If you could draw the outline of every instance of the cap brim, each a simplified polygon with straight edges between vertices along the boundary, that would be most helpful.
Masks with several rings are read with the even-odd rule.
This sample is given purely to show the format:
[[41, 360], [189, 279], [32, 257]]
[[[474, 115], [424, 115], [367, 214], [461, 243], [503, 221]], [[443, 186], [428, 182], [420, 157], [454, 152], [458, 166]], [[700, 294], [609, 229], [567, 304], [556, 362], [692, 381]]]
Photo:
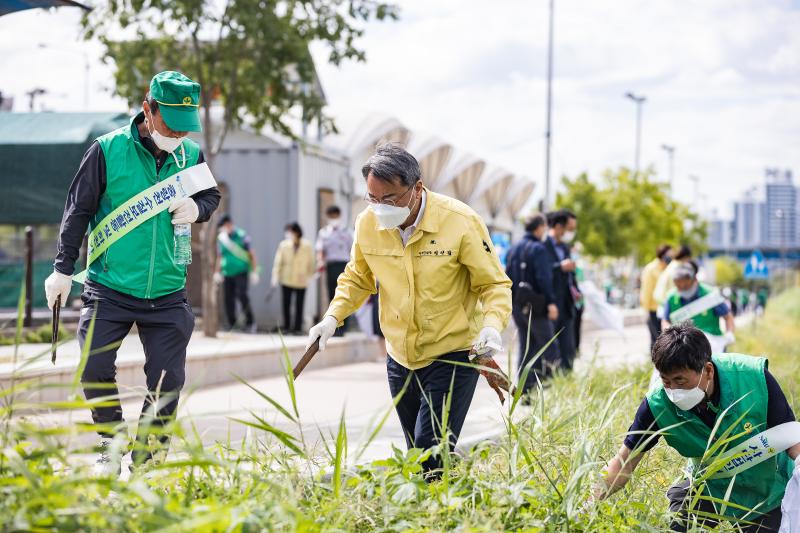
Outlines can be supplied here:
[[171, 130], [181, 132], [201, 132], [202, 128], [198, 108], [186, 106], [172, 106], [160, 105], [159, 109], [166, 124]]

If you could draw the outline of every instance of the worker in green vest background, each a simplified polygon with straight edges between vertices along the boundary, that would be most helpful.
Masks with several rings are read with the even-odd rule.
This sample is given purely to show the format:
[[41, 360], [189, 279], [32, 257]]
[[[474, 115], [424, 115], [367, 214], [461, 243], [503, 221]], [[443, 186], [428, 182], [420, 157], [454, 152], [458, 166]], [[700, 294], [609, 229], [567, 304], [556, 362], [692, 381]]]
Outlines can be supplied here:
[[[118, 475], [129, 441], [115, 381], [117, 348], [135, 323], [144, 349], [147, 391], [132, 457], [135, 465], [150, 460], [155, 452], [165, 453], [170, 438], [161, 428], [172, 419], [185, 378], [186, 349], [193, 331], [194, 317], [185, 292], [187, 265], [191, 261], [190, 224], [208, 221], [221, 199], [198, 144], [188, 138], [188, 133], [201, 131], [199, 109], [200, 85], [179, 72], [167, 71], [154, 75], [140, 112], [125, 126], [95, 139], [85, 154], [68, 192], [60, 229], [54, 271], [44, 283], [49, 307], [66, 303], [83, 239], [89, 228], [89, 264], [87, 270], [75, 276], [75, 281], [85, 281], [78, 331], [81, 350], [90, 339], [89, 354], [81, 378], [87, 400], [96, 400], [91, 415], [101, 437], [94, 471], [99, 475]], [[195, 178], [206, 175], [208, 179], [192, 193]]]
[[[668, 293], [663, 308], [662, 331], [680, 322], [689, 321], [706, 334], [712, 347], [713, 353], [720, 353], [725, 351], [726, 347], [735, 341], [734, 331], [735, 327], [733, 314], [724, 297], [717, 289], [698, 281], [697, 276], [698, 268], [696, 263], [690, 261], [677, 266], [672, 273], [675, 288]], [[725, 321], [725, 333], [720, 326], [720, 318]]]
[[245, 332], [256, 333], [256, 328], [248, 294], [249, 286], [258, 284], [260, 280], [259, 270], [256, 258], [251, 246], [250, 239], [246, 232], [241, 228], [235, 226], [230, 216], [226, 214], [219, 219], [218, 248], [218, 255], [214, 277], [215, 282], [223, 285], [223, 292], [224, 306], [229, 329], [233, 330], [239, 323], [237, 318], [236, 307], [237, 299], [241, 307], [245, 317], [243, 328]]
[[[643, 457], [662, 438], [681, 455], [689, 459], [691, 475], [667, 490], [671, 511], [676, 513], [671, 527], [672, 531], [685, 531], [695, 525], [712, 528], [722, 517], [740, 526], [743, 532], [777, 531], [781, 523], [781, 504], [788, 482], [800, 482], [800, 470], [793, 461], [800, 455], [800, 426], [780, 386], [769, 370], [766, 358], [735, 354], [712, 354], [708, 339], [698, 328], [684, 322], [665, 330], [657, 339], [652, 349], [652, 360], [661, 380], [653, 385], [640, 405], [621, 449], [605, 468], [603, 482], [595, 487], [593, 498], [603, 499], [624, 486]], [[731, 442], [710, 454], [705, 452], [725, 438], [730, 438]], [[724, 454], [726, 460], [713, 462]]]

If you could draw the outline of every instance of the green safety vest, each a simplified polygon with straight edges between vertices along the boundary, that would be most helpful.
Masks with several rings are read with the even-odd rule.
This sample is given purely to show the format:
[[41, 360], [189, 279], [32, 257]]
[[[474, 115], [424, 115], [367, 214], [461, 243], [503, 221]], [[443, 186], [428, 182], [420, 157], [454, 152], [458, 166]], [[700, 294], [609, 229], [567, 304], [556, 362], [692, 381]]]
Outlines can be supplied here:
[[[721, 354], [711, 356], [718, 376], [720, 391], [719, 417], [727, 408], [731, 407], [722, 420], [715, 435], [715, 440], [741, 416], [744, 416], [729, 435], [744, 434], [721, 449], [720, 453], [766, 430], [768, 400], [765, 373], [767, 358], [735, 354]], [[794, 464], [785, 451], [765, 461], [739, 473], [734, 478], [708, 479], [703, 486], [703, 494], [724, 500], [729, 485], [733, 479], [733, 488], [728, 501], [735, 504], [764, 513], [771, 511], [780, 505], [788, 482], [792, 475]], [[666, 428], [679, 423], [683, 424], [673, 428], [663, 435], [668, 444], [684, 457], [690, 458], [690, 462], [695, 470], [709, 445], [712, 430], [693, 412], [680, 410], [667, 397], [663, 384], [659, 383], [647, 395], [648, 406], [656, 420], [659, 428]], [[728, 506], [725, 515], [741, 518], [748, 512]], [[758, 518], [757, 514], [751, 514], [744, 519]]]
[[[123, 293], [142, 299], [153, 299], [178, 291], [185, 286], [186, 266], [174, 263], [174, 232], [170, 213], [165, 210], [132, 230], [106, 250], [103, 254], [88, 267], [88, 279]], [[90, 233], [104, 218], [122, 203], [142, 191], [180, 170], [170, 154], [160, 171], [156, 170], [156, 159], [141, 143], [138, 129], [133, 119], [130, 124], [102, 136], [97, 139], [104, 156], [106, 169], [106, 188], [99, 201], [98, 209], [88, 225]], [[186, 167], [196, 165], [201, 150], [196, 142], [184, 138], [183, 145], [186, 157]]]
[[246, 237], [245, 231], [240, 228], [235, 228], [233, 234], [229, 234], [231, 245], [236, 248], [236, 253], [218, 241], [218, 246], [221, 256], [221, 271], [223, 276], [227, 277], [239, 275], [248, 272], [251, 268], [251, 264], [249, 258], [248, 253], [244, 248]]
[[[711, 335], [723, 335], [719, 324], [719, 317], [714, 314], [713, 307], [703, 312], [692, 317], [691, 321], [698, 329]], [[680, 296], [676, 290], [672, 290], [667, 298], [670, 314], [684, 306], [680, 300]], [[700, 283], [698, 287], [698, 292], [697, 297], [698, 299], [710, 293], [713, 290], [705, 284]]]

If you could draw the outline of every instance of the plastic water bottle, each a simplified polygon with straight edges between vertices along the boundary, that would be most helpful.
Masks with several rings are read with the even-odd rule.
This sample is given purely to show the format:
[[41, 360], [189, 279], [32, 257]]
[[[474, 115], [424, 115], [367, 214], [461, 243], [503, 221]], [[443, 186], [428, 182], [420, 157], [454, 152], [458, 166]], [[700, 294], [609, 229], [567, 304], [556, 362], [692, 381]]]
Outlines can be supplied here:
[[191, 224], [176, 224], [174, 227], [174, 260], [176, 264], [183, 265], [191, 264], [192, 260], [191, 235]]

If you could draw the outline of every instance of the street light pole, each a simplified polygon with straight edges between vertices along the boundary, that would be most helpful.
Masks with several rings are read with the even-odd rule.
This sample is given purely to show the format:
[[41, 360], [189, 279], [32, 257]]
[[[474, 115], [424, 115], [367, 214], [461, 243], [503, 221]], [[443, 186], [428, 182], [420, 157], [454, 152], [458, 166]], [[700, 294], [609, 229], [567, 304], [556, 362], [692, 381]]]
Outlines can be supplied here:
[[553, 61], [553, 45], [554, 23], [554, 0], [550, 0], [549, 5], [549, 26], [548, 49], [547, 78], [546, 128], [545, 173], [545, 186], [544, 197], [542, 203], [542, 211], [549, 209], [550, 191], [551, 142], [552, 138], [551, 119], [552, 103], [552, 83]]
[[669, 165], [669, 184], [671, 189], [673, 185], [674, 173], [674, 161], [675, 147], [667, 144], [662, 144], [661, 148], [667, 152]]
[[694, 193], [693, 204], [699, 215], [699, 209], [700, 211], [699, 204], [699, 177], [695, 175], [688, 175], [688, 179], [694, 183]]
[[646, 101], [646, 97], [642, 95], [638, 96], [628, 91], [624, 96], [636, 103], [636, 131], [635, 154], [635, 173], [638, 175], [640, 168], [640, 152], [641, 140], [642, 118], [642, 104]]

